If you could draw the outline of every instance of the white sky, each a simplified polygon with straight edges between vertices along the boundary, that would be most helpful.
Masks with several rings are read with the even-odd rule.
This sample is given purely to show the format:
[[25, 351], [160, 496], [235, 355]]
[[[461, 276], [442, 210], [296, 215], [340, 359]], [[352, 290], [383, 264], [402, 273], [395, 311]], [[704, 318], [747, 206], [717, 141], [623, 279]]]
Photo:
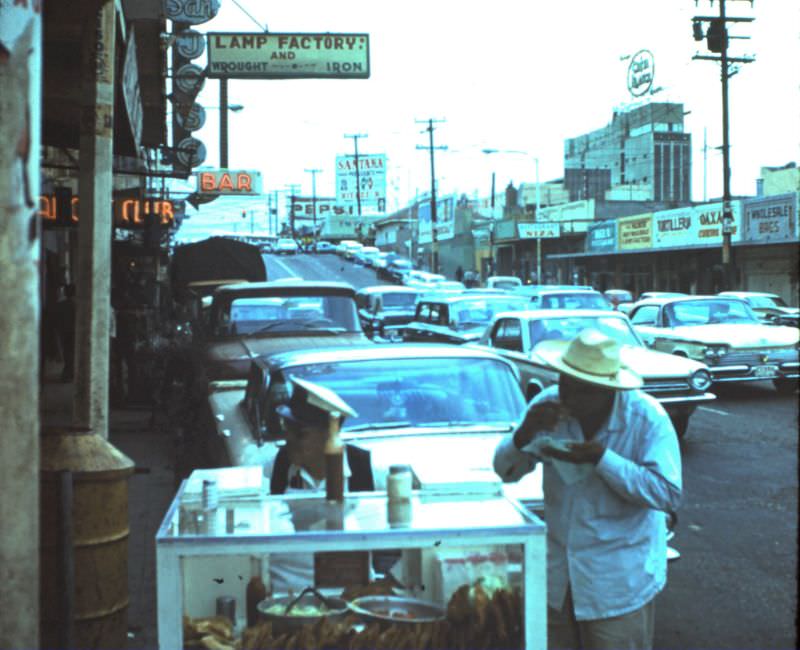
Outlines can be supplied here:
[[[387, 207], [391, 212], [431, 187], [428, 152], [415, 147], [429, 144], [420, 120], [437, 119], [434, 144], [449, 147], [436, 153], [437, 192], [488, 196], [493, 170], [499, 190], [509, 183], [534, 182], [534, 157], [538, 157], [540, 181], [563, 177], [563, 141], [607, 125], [614, 109], [632, 101], [626, 87], [627, 62], [619, 58], [647, 47], [655, 56], [655, 100], [684, 103], [686, 131], [692, 133], [693, 200], [703, 200], [703, 131], [707, 129], [707, 197], [719, 197], [722, 192], [722, 155], [713, 148], [722, 145], [720, 68], [718, 62], [691, 60], [695, 53], [707, 54], [705, 43], [692, 40], [691, 16], [719, 14], [717, 2], [685, 0], [493, 0], [407, 0], [393, 3], [370, 0], [294, 0], [277, 4], [262, 0], [236, 1], [271, 32], [369, 32], [371, 76], [368, 80], [229, 80], [229, 104], [243, 104], [244, 110], [229, 114], [229, 168], [261, 170], [265, 191], [281, 190], [281, 216], [285, 211], [287, 185], [298, 184], [304, 194], [311, 196], [311, 168], [321, 169], [316, 182], [317, 196], [335, 196], [335, 156], [353, 153], [353, 140], [344, 134], [368, 134], [359, 141], [359, 152], [387, 154]], [[756, 0], [752, 9], [748, 1], [727, 0], [727, 15], [754, 17], [756, 21], [730, 26], [730, 34], [751, 36], [749, 40], [731, 40], [730, 56], [755, 55], [755, 62], [743, 65], [729, 83], [732, 194], [753, 194], [761, 166], [777, 166], [800, 159], [800, 2], [793, 0]], [[223, 0], [218, 17], [194, 28], [199, 31], [258, 32], [258, 26], [231, 0]], [[217, 199], [184, 224], [183, 229], [211, 228], [230, 213], [240, 225], [240, 209]], [[207, 146], [206, 166], [219, 164], [218, 110], [211, 108], [205, 127], [194, 134]], [[218, 106], [218, 80], [208, 80], [197, 101], [207, 107]], [[267, 210], [265, 197], [246, 204], [260, 217]], [[482, 147], [528, 152], [482, 154]], [[205, 55], [194, 63], [205, 66]]]

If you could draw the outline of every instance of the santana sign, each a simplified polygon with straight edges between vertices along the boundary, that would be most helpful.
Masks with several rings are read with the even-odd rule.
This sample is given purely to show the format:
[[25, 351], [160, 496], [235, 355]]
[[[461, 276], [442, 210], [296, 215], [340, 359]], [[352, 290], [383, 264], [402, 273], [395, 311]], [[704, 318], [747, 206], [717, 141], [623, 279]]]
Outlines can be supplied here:
[[360, 188], [357, 192], [357, 180], [355, 156], [336, 156], [336, 195], [338, 204], [354, 205], [361, 201], [362, 213], [366, 205], [372, 207], [377, 206], [377, 211], [381, 213], [385, 212], [386, 183], [386, 154], [365, 154], [358, 157], [358, 184]]
[[369, 46], [369, 34], [315, 33], [208, 33], [208, 76], [212, 78], [273, 79], [296, 78], [352, 78], [365, 79], [370, 77]]
[[261, 173], [256, 171], [209, 170], [196, 172], [197, 182], [197, 192], [202, 194], [223, 195], [260, 195], [262, 192]]
[[632, 96], [639, 97], [645, 94], [651, 90], [653, 84], [655, 63], [653, 54], [649, 50], [643, 49], [634, 54], [629, 65], [627, 75], [627, 87]]

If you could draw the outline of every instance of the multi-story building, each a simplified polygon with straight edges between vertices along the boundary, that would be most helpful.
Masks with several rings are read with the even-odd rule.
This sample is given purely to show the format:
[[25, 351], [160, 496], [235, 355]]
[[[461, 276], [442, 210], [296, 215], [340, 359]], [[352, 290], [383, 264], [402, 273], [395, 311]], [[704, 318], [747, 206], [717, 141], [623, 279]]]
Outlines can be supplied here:
[[683, 105], [674, 103], [650, 103], [621, 111], [615, 111], [611, 122], [605, 127], [565, 141], [564, 157], [565, 171], [565, 183], [570, 195], [570, 200], [603, 199], [607, 191], [613, 191], [618, 200], [626, 190], [637, 200], [648, 200], [681, 204], [689, 202], [691, 191], [691, 135], [684, 132]]

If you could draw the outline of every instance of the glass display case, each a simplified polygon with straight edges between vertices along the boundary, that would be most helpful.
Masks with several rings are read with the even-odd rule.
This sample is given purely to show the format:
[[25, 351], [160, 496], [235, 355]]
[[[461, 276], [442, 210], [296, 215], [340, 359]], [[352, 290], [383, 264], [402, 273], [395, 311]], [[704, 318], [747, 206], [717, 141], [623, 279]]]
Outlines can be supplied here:
[[[183, 617], [213, 616], [218, 598], [235, 599], [237, 631], [244, 629], [245, 591], [253, 566], [260, 566], [268, 590], [280, 594], [273, 569], [286, 555], [314, 557], [312, 585], [332, 587], [340, 579], [338, 593], [360, 574], [351, 558], [359, 552], [371, 552], [373, 560], [381, 554], [398, 555], [391, 572], [407, 595], [439, 603], [444, 609], [458, 586], [493, 577], [520, 595], [521, 633], [525, 648], [546, 648], [546, 544], [544, 523], [501, 490], [466, 493], [414, 491], [409, 501], [390, 501], [385, 492], [347, 493], [343, 503], [327, 502], [323, 493], [300, 493], [269, 496], [260, 466], [196, 471], [182, 484], [157, 533], [158, 642], [162, 649], [183, 648]], [[370, 576], [375, 577], [375, 561], [366, 564]], [[327, 556], [328, 564], [317, 560]]]

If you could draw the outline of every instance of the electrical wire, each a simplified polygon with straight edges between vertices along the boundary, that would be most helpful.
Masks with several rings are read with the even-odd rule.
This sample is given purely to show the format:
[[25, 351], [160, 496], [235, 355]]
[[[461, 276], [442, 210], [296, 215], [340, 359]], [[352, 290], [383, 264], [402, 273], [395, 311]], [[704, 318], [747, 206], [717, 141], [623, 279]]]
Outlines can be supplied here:
[[235, 5], [257, 25], [262, 32], [268, 33], [268, 26], [266, 25], [262, 26], [245, 8], [241, 6], [237, 0], [232, 0]]

